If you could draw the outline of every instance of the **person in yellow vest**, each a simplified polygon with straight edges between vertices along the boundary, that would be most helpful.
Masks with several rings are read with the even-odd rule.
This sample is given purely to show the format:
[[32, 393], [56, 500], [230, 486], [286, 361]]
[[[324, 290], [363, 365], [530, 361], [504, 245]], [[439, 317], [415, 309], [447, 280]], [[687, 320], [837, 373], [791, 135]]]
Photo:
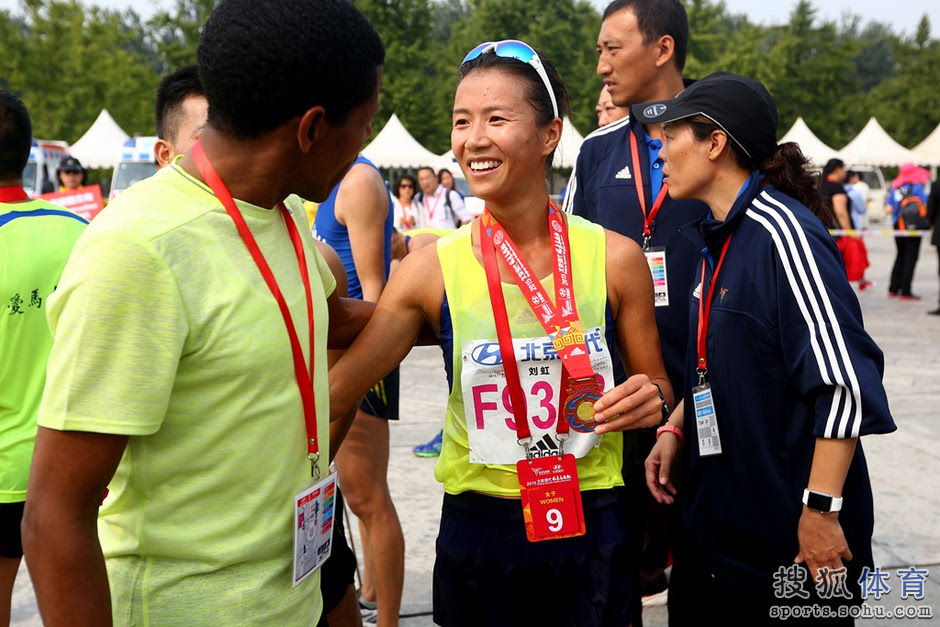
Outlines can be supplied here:
[[[445, 489], [434, 574], [434, 622], [441, 625], [600, 624], [628, 625], [636, 568], [629, 546], [622, 486], [622, 430], [659, 425], [673, 399], [661, 356], [653, 306], [653, 285], [645, 257], [636, 243], [578, 217], [563, 214], [549, 202], [544, 175], [560, 139], [568, 97], [555, 69], [526, 44], [513, 40], [480, 44], [465, 57], [455, 98], [452, 137], [455, 156], [475, 195], [487, 203], [482, 217], [405, 258], [385, 289], [370, 324], [330, 374], [332, 430], [340, 436], [348, 424], [347, 414], [362, 395], [405, 357], [427, 324], [440, 338], [450, 390], [444, 422], [443, 448], [434, 473]], [[630, 377], [614, 388], [611, 352], [620, 349]]]
[[47, 360], [53, 342], [46, 318], [48, 299], [57, 285], [72, 248], [88, 223], [84, 218], [41, 199], [31, 200], [23, 188], [22, 174], [28, 160], [32, 133], [30, 117], [22, 101], [10, 93], [0, 91], [0, 626], [9, 625], [12, 591], [23, 553], [20, 528], [27, 494], [27, 481], [37, 430], [37, 416], [44, 386]]

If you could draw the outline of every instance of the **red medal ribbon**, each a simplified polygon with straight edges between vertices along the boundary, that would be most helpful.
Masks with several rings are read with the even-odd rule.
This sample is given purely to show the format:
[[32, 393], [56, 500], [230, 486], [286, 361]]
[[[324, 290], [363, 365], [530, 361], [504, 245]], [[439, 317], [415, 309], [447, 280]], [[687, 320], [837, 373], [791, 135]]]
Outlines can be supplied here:
[[638, 143], [634, 133], [630, 132], [632, 159], [637, 192], [639, 203], [644, 216], [643, 235], [644, 233], [644, 242], [643, 249], [648, 249], [652, 231], [651, 227], [668, 193], [668, 185], [663, 184], [651, 210], [647, 214], [644, 185], [638, 151]]
[[[512, 337], [496, 260], [497, 250], [513, 274], [514, 280], [552, 341], [568, 376], [577, 380], [593, 379], [595, 374], [591, 365], [576, 307], [573, 291], [570, 251], [567, 228], [557, 209], [549, 202], [548, 215], [555, 260], [553, 271], [556, 296], [554, 304], [509, 236], [486, 208], [480, 224], [481, 249], [490, 297], [493, 308], [496, 329], [519, 439], [523, 440], [532, 437], [528, 424], [526, 402], [519, 378], [512, 342]], [[570, 428], [567, 420], [557, 420], [556, 433], [566, 434]]]
[[702, 264], [702, 288], [699, 297], [699, 303], [697, 337], [697, 370], [700, 377], [700, 386], [704, 381], [704, 376], [707, 372], [707, 362], [706, 343], [710, 312], [715, 287], [720, 270], [731, 240], [731, 235], [726, 240], [722, 248], [718, 263], [712, 275], [706, 298], [704, 287], [706, 268], [706, 261], [703, 255]]
[[230, 193], [206, 155], [200, 140], [193, 147], [191, 153], [203, 178], [227, 211], [277, 303], [287, 329], [293, 357], [295, 374], [303, 406], [307, 436], [308, 455], [313, 462], [313, 470], [316, 475], [319, 449], [317, 434], [317, 421], [313, 375], [314, 347], [314, 323], [311, 285], [301, 237], [292, 217], [283, 202], [279, 203], [279, 208], [292, 242], [298, 261], [300, 274], [305, 289], [310, 347], [310, 366], [309, 371], [289, 309], [272, 271]]
[[30, 199], [22, 186], [7, 186], [5, 187], [0, 187], [0, 203], [8, 203], [21, 201]]

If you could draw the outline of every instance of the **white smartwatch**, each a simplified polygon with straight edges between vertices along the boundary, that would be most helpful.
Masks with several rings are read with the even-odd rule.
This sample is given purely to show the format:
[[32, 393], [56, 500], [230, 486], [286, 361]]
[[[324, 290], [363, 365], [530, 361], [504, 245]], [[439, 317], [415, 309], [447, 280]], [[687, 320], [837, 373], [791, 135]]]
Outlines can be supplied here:
[[835, 497], [829, 494], [824, 493], [808, 489], [805, 489], [803, 494], [802, 503], [812, 510], [822, 513], [828, 513], [837, 512], [842, 509], [843, 497]]

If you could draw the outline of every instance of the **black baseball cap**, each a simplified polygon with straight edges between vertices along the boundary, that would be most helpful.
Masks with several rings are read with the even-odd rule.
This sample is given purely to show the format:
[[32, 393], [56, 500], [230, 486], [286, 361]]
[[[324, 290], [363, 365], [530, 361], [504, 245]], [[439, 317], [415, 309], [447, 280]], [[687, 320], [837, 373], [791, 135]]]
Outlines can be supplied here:
[[778, 119], [775, 102], [764, 86], [757, 80], [726, 72], [716, 72], [691, 84], [673, 99], [634, 105], [631, 109], [632, 115], [643, 124], [664, 124], [699, 115], [706, 117], [719, 126], [748, 156], [760, 164], [775, 151]]
[[80, 173], [84, 171], [84, 168], [78, 159], [70, 156], [64, 159], [60, 164], [58, 168], [60, 172], [75, 172]]

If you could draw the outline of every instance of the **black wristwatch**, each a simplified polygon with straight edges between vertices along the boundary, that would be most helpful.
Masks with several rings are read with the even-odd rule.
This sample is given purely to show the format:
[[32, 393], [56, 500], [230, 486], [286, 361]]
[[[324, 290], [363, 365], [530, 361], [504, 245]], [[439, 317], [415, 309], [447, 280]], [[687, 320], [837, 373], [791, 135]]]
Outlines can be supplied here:
[[662, 419], [658, 426], [665, 425], [669, 417], [670, 411], [667, 403], [663, 393], [659, 385], [655, 383], [652, 384], [657, 388], [659, 397], [661, 401], [662, 406], [661, 410], [662, 414]]

